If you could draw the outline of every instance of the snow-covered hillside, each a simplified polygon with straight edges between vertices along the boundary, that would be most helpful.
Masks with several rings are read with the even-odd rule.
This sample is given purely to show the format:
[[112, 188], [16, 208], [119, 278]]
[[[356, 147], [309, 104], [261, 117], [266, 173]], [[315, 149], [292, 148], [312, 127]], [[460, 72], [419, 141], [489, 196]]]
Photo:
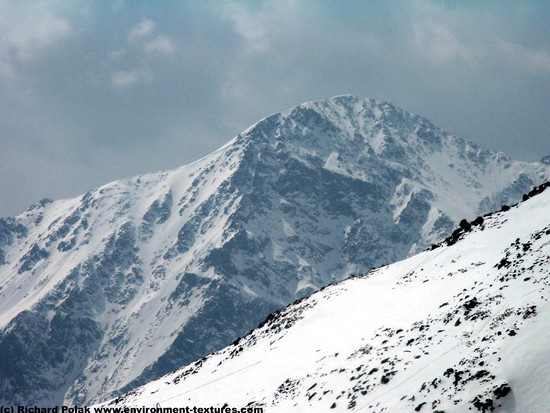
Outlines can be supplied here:
[[72, 200], [43, 201], [16, 217], [0, 220], [0, 404], [44, 405], [77, 404], [105, 399], [130, 389], [225, 346], [249, 330], [271, 312], [330, 283], [403, 258], [422, 250], [450, 233], [461, 218], [469, 219], [518, 200], [530, 187], [550, 178], [550, 164], [514, 162], [506, 155], [481, 148], [438, 129], [427, 120], [385, 103], [342, 95], [326, 101], [308, 103], [265, 118], [210, 155], [179, 169], [113, 182]]
[[272, 315], [256, 329], [232, 345], [146, 385], [106, 405], [111, 406], [241, 406], [264, 407], [266, 412], [318, 412], [341, 411], [374, 412], [453, 412], [482, 411], [535, 413], [547, 411], [550, 404], [550, 331], [550, 290], [550, 189], [516, 206], [466, 224], [437, 248], [330, 286]]

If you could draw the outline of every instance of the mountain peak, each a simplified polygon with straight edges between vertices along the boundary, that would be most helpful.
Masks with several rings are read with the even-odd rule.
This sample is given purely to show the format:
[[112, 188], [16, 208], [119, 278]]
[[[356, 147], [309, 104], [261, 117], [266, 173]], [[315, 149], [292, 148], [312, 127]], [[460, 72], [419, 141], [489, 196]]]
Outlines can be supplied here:
[[[0, 221], [0, 352], [8, 361], [24, 354], [36, 355], [31, 362], [0, 366], [0, 404], [34, 405], [79, 404], [103, 398], [163, 374], [226, 345], [258, 323], [267, 314], [330, 283], [418, 252], [450, 234], [458, 222], [516, 202], [534, 185], [549, 177], [550, 166], [516, 162], [441, 131], [427, 120], [386, 103], [344, 95], [322, 101], [306, 103], [263, 119], [215, 152], [185, 167], [109, 183], [78, 198], [39, 205], [15, 218]], [[44, 394], [44, 386], [56, 391]]]
[[242, 135], [253, 136], [253, 132], [258, 132], [256, 139], [269, 136], [274, 144], [273, 139], [304, 144], [314, 144], [312, 149], [316, 150], [315, 145], [322, 143], [319, 138], [324, 137], [331, 138], [323, 143], [327, 148], [342, 145], [353, 147], [353, 150], [370, 151], [365, 145], [369, 146], [376, 145], [377, 140], [391, 140], [389, 135], [400, 135], [400, 141], [410, 140], [414, 137], [422, 138], [428, 136], [423, 132], [436, 133], [446, 137], [440, 130], [436, 128], [427, 120], [419, 116], [411, 114], [389, 103], [381, 102], [371, 99], [362, 99], [352, 95], [340, 95], [324, 100], [307, 102], [282, 112], [266, 117], [245, 131]]

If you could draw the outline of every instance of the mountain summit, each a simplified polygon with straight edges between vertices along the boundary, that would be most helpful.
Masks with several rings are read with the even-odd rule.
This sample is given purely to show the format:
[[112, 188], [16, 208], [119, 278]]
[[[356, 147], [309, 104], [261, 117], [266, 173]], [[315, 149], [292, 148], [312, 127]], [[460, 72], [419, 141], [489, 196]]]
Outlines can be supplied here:
[[448, 235], [462, 218], [469, 219], [518, 200], [529, 188], [550, 178], [550, 165], [514, 161], [502, 153], [487, 150], [442, 131], [427, 120], [386, 103], [340, 95], [327, 101], [311, 102], [265, 118], [207, 157], [172, 171], [149, 174], [110, 183], [75, 199], [40, 202], [15, 218], [0, 219], [0, 403], [25, 405], [82, 404], [114, 396], [229, 344], [270, 313], [330, 283], [415, 254]]

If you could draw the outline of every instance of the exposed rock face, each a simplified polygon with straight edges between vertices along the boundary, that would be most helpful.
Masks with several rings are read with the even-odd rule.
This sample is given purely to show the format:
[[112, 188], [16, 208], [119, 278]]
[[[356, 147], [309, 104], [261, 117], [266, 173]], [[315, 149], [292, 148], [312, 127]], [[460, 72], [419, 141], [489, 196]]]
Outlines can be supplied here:
[[33, 405], [76, 404], [100, 400], [134, 387], [226, 345], [255, 326], [267, 314], [330, 283], [410, 255], [449, 235], [458, 222], [520, 200], [524, 191], [549, 177], [550, 165], [517, 162], [441, 131], [427, 120], [385, 103], [342, 96], [325, 101], [310, 103], [265, 118], [210, 155], [180, 169], [114, 182], [72, 200], [42, 201], [16, 218], [0, 219], [0, 403]]

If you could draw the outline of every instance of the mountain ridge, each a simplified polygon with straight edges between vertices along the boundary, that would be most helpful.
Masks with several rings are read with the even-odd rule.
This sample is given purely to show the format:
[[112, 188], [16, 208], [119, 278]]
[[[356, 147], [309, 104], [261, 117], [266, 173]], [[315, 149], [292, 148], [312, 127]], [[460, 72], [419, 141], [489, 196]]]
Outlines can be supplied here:
[[[191, 164], [169, 171], [152, 173], [112, 182], [73, 199], [39, 203], [15, 218], [0, 219], [0, 353], [5, 355], [0, 367], [0, 394], [12, 396], [0, 401], [5, 404], [80, 404], [113, 396], [229, 344], [271, 312], [330, 283], [412, 254], [447, 236], [462, 218], [472, 219], [479, 214], [519, 200], [526, 190], [550, 176], [550, 166], [517, 162], [503, 154], [486, 150], [438, 129], [427, 120], [385, 103], [343, 95], [326, 101], [310, 102], [265, 118], [211, 154]], [[19, 360], [20, 368], [14, 372], [11, 360]], [[58, 337], [66, 337], [67, 344], [55, 344]], [[35, 374], [37, 364], [44, 374]]]
[[484, 220], [464, 230], [461, 238], [399, 262], [339, 282], [270, 315], [256, 328], [224, 349], [196, 361], [104, 405], [114, 407], [147, 406], [236, 406], [259, 407], [273, 411], [444, 411], [449, 413], [469, 410], [483, 412], [543, 411], [549, 402], [547, 376], [550, 364], [546, 349], [550, 338], [545, 330], [546, 322], [550, 317], [548, 256], [550, 228], [547, 218], [550, 182], [532, 189], [521, 203], [487, 215]]

